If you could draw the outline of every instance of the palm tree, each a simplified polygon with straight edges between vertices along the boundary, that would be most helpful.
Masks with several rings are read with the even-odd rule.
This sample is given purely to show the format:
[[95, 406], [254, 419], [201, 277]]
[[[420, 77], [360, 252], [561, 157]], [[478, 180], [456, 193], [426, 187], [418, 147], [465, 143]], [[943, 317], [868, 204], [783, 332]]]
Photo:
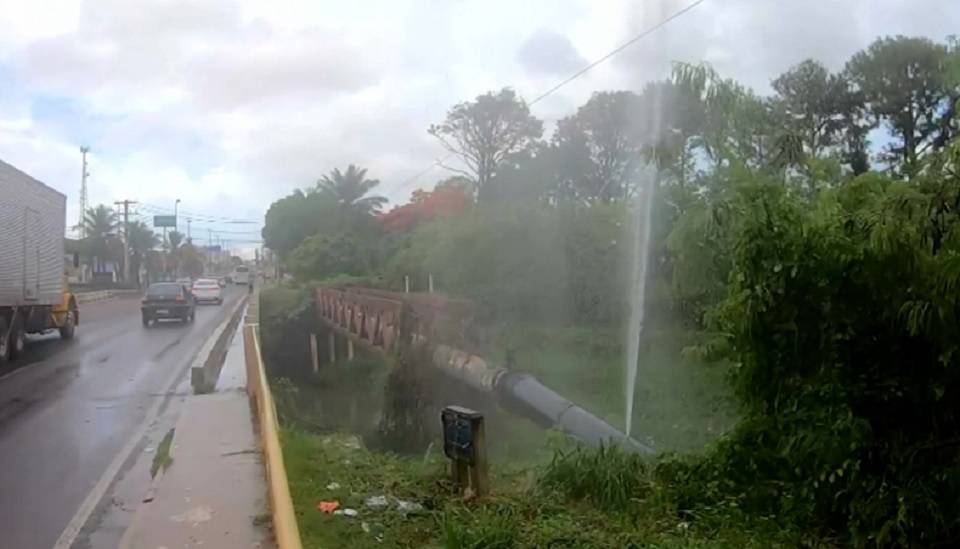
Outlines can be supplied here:
[[115, 236], [117, 225], [117, 217], [115, 212], [107, 206], [102, 204], [93, 208], [89, 208], [85, 214], [82, 223], [86, 236], [87, 245], [92, 258], [92, 266], [95, 273], [104, 272], [104, 262], [111, 257], [111, 247], [110, 242]]
[[179, 258], [181, 245], [183, 244], [184, 239], [184, 235], [178, 231], [174, 230], [167, 234], [167, 241], [170, 249], [169, 252], [174, 273], [179, 274]]
[[154, 231], [141, 221], [137, 221], [130, 224], [128, 228], [128, 243], [130, 251], [131, 269], [139, 285], [140, 282], [139, 277], [140, 268], [147, 253], [155, 248], [159, 245], [160, 241]]
[[351, 164], [344, 173], [335, 168], [329, 175], [325, 175], [317, 182], [316, 191], [327, 195], [336, 201], [342, 209], [365, 215], [371, 215], [379, 212], [381, 207], [387, 202], [387, 198], [380, 196], [365, 196], [373, 189], [380, 184], [379, 180], [373, 179], [366, 179], [367, 170]]

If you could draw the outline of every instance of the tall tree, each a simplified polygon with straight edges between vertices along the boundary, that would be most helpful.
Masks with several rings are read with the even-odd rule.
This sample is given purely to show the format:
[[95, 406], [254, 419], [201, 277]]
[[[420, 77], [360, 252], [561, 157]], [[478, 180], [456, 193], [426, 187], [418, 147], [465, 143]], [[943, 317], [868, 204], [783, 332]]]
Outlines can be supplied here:
[[945, 140], [942, 134], [951, 132], [952, 121], [942, 119], [949, 110], [951, 94], [946, 80], [948, 53], [946, 47], [924, 38], [898, 36], [878, 39], [867, 48], [855, 54], [847, 64], [846, 72], [857, 90], [861, 92], [866, 102], [867, 110], [874, 122], [887, 124], [895, 139], [880, 156], [897, 172], [910, 176], [917, 172], [920, 158]]
[[805, 154], [814, 157], [818, 156], [826, 149], [835, 145], [840, 137], [844, 124], [844, 114], [848, 108], [849, 84], [842, 75], [830, 73], [824, 65], [817, 61], [809, 59], [791, 68], [773, 81], [772, 86], [777, 93], [773, 105], [788, 132], [797, 137], [802, 144]]
[[191, 242], [187, 242], [178, 249], [178, 261], [181, 267], [183, 273], [192, 277], [200, 277], [203, 273], [203, 256], [197, 248]]
[[[458, 157], [468, 168], [462, 173], [473, 178], [476, 186], [475, 190], [478, 200], [483, 200], [488, 183], [499, 167], [508, 157], [529, 147], [540, 138], [543, 132], [542, 122], [530, 114], [528, 106], [511, 89], [505, 88], [498, 92], [491, 92], [478, 96], [475, 101], [457, 104], [449, 110], [444, 121], [430, 126], [428, 132], [439, 140], [443, 147]], [[454, 168], [447, 167], [454, 171], [461, 171]]]
[[184, 241], [184, 234], [178, 231], [174, 230], [167, 233], [167, 240], [170, 247], [171, 253], [176, 253], [176, 252]]
[[266, 246], [275, 251], [283, 259], [306, 238], [322, 230], [335, 231], [338, 212], [337, 203], [328, 196], [313, 189], [306, 192], [298, 189], [289, 195], [272, 203], [266, 213], [264, 227], [261, 232]]
[[180, 270], [180, 250], [184, 240], [184, 235], [178, 231], [174, 230], [167, 234], [167, 242], [170, 249], [168, 255], [170, 262], [167, 269], [172, 269], [175, 274], [179, 274]]
[[139, 273], [141, 268], [148, 253], [159, 245], [160, 241], [155, 232], [142, 221], [130, 222], [128, 236], [132, 271], [140, 284]]
[[644, 125], [638, 125], [637, 130], [645, 133], [641, 137], [645, 155], [648, 160], [654, 161], [665, 181], [674, 182], [682, 189], [694, 178], [696, 170], [694, 150], [696, 143], [695, 138], [702, 133], [704, 125], [704, 105], [698, 93], [668, 80], [648, 83], [639, 95], [640, 119], [651, 121]]
[[[730, 79], [723, 79], [713, 68], [706, 64], [695, 65], [686, 63], [675, 63], [670, 80], [680, 93], [700, 103], [702, 111], [702, 123], [695, 139], [695, 147], [701, 151], [716, 169], [737, 160], [735, 137], [737, 125], [744, 123], [737, 116], [744, 102], [753, 101], [750, 93], [738, 83]], [[756, 105], [747, 105], [747, 109], [756, 109]]]
[[343, 209], [359, 215], [368, 216], [378, 212], [387, 201], [386, 197], [378, 196], [368, 196], [370, 192], [380, 184], [379, 180], [366, 178], [367, 170], [351, 164], [344, 173], [335, 168], [331, 173], [320, 178], [317, 183], [317, 190], [329, 196]]
[[103, 272], [105, 261], [112, 258], [113, 248], [110, 243], [115, 237], [118, 223], [116, 213], [106, 205], [100, 204], [95, 207], [88, 209], [83, 219], [83, 223], [89, 248], [92, 258], [94, 272]]
[[628, 91], [596, 92], [574, 115], [559, 121], [554, 141], [559, 148], [573, 152], [582, 146], [590, 162], [589, 171], [581, 182], [583, 196], [592, 201], [610, 202], [630, 195], [635, 183], [636, 171], [640, 163], [641, 133], [635, 130], [641, 121], [638, 117], [638, 96]]

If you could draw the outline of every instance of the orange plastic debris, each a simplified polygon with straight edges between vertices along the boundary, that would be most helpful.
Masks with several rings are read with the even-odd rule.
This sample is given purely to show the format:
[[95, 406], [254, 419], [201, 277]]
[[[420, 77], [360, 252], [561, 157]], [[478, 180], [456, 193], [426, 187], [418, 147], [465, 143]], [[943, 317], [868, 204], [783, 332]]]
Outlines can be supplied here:
[[330, 514], [339, 508], [340, 505], [338, 501], [321, 501], [317, 503], [316, 508], [323, 513]]

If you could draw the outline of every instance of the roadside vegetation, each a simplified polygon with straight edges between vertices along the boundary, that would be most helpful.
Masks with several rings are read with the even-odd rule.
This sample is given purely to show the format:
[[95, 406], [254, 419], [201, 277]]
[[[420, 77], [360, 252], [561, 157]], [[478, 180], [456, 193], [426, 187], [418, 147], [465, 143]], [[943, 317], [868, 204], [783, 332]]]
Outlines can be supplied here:
[[160, 442], [157, 448], [152, 461], [150, 470], [152, 479], [160, 472], [164, 472], [173, 464], [173, 459], [170, 453], [174, 433], [174, 429], [170, 429], [164, 436]]
[[[294, 497], [308, 546], [330, 545], [335, 533], [359, 547], [382, 534], [384, 546], [503, 547], [590, 547], [951, 546], [960, 538], [960, 354], [960, 117], [960, 43], [884, 36], [856, 54], [837, 73], [810, 59], [771, 79], [773, 92], [763, 96], [701, 64], [677, 64], [670, 78], [634, 91], [599, 91], [544, 139], [542, 124], [510, 89], [492, 92], [451, 108], [446, 119], [428, 130], [458, 159], [464, 171], [386, 212], [378, 212], [377, 181], [355, 165], [276, 202], [269, 210], [263, 237], [296, 279], [291, 287], [263, 295], [264, 349], [282, 395], [353, 382], [346, 368], [322, 382], [300, 375], [309, 360], [305, 334], [270, 333], [269, 322], [310, 322], [309, 289], [322, 284], [425, 290], [471, 299], [478, 308], [468, 335], [471, 350], [511, 366], [532, 371], [546, 384], [618, 426], [624, 426], [624, 371], [641, 205], [654, 201], [633, 432], [663, 451], [653, 460], [625, 455], [615, 449], [585, 450], [522, 433], [514, 438], [534, 442], [496, 462], [494, 496], [465, 503], [445, 489], [440, 456], [421, 448], [418, 454], [376, 451], [362, 428], [306, 424], [295, 398], [278, 397]], [[424, 513], [406, 517], [364, 510], [362, 500], [377, 491], [424, 505]], [[328, 496], [357, 507], [360, 517], [326, 516], [313, 507]], [[389, 388], [389, 366], [370, 364], [359, 385]], [[490, 132], [480, 145], [471, 132]]]

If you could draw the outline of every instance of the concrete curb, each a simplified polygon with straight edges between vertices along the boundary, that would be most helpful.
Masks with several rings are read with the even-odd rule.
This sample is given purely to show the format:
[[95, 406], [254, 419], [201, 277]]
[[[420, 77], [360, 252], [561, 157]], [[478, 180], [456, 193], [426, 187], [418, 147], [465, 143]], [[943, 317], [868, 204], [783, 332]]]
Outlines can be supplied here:
[[195, 394], [203, 394], [213, 392], [228, 347], [242, 316], [248, 297], [244, 296], [237, 303], [227, 317], [227, 322], [221, 324], [201, 350], [191, 367], [191, 384]]
[[[261, 355], [256, 320], [257, 312], [254, 304], [253, 315], [249, 315], [243, 328], [244, 352], [247, 371], [247, 391], [250, 396], [259, 422], [262, 448], [264, 453], [270, 505], [275, 537], [278, 549], [302, 549], [298, 526], [290, 493], [278, 432], [277, 414], [265, 372]], [[258, 293], [253, 297], [258, 298]]]

